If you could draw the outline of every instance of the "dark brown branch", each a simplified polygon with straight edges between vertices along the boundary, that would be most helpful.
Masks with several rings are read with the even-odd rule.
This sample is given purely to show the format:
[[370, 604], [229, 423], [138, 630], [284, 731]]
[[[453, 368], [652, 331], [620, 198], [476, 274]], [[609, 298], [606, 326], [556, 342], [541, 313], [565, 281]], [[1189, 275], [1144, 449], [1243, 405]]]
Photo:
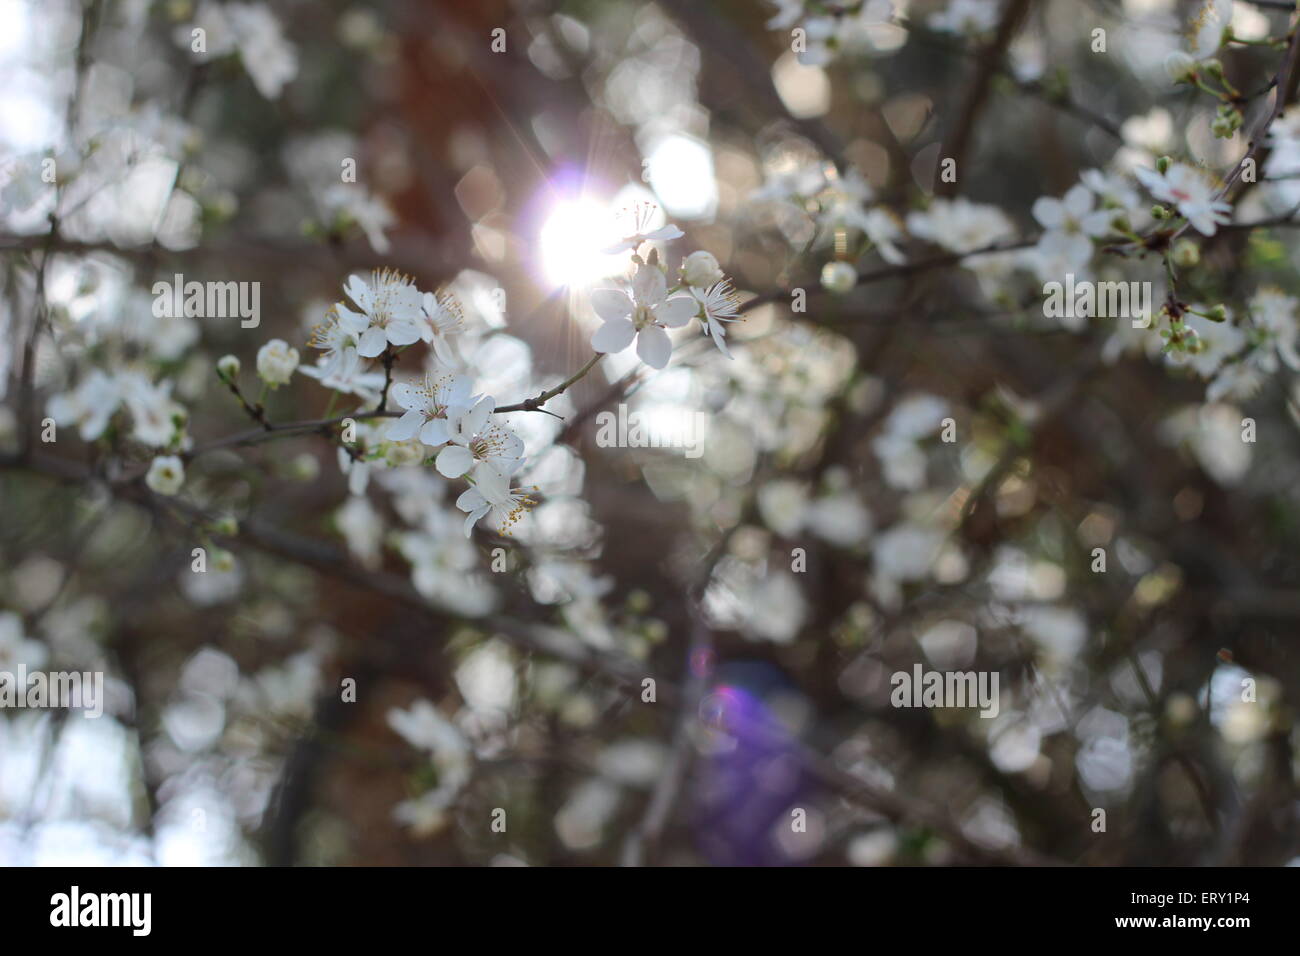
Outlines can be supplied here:
[[[940, 158], [954, 160], [960, 176], [979, 115], [990, 91], [993, 78], [999, 71], [1001, 62], [1033, 0], [1007, 0], [994, 37], [981, 53], [965, 99], [949, 134], [944, 137]], [[934, 190], [936, 196], [951, 196], [956, 194], [958, 185], [956, 176], [952, 182], [937, 181]]]

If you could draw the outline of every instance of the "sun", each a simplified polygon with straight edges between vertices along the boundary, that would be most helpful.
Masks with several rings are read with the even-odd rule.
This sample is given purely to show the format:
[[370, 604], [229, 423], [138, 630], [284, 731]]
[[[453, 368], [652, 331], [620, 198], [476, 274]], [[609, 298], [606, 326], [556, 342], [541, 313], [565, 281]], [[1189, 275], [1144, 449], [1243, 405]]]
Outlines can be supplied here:
[[545, 219], [539, 238], [543, 278], [552, 286], [583, 286], [622, 271], [626, 266], [626, 256], [610, 255], [603, 251], [618, 241], [610, 204], [583, 197], [557, 200]]

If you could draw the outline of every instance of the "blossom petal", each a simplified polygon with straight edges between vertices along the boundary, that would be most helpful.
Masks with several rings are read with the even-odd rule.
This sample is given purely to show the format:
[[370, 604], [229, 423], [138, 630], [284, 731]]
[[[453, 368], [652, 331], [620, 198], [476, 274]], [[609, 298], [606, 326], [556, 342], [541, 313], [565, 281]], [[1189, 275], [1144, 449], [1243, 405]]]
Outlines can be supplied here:
[[1050, 197], [1042, 196], [1034, 201], [1031, 211], [1035, 219], [1046, 229], [1059, 229], [1065, 222], [1065, 206], [1060, 200]]
[[354, 274], [349, 277], [345, 287], [345, 291], [355, 304], [364, 312], [368, 312], [373, 302], [373, 295], [367, 284], [360, 276]]
[[725, 342], [725, 329], [722, 324], [710, 317], [708, 324], [708, 331], [717, 347], [728, 359], [732, 358], [728, 348]]
[[397, 346], [410, 345], [422, 339], [422, 332], [418, 324], [411, 320], [393, 320], [388, 323], [386, 332], [388, 341]]
[[380, 355], [384, 350], [387, 344], [387, 337], [384, 330], [377, 326], [372, 326], [361, 335], [357, 350], [360, 356], [369, 358]]
[[482, 432], [487, 423], [489, 417], [495, 409], [495, 400], [490, 396], [485, 396], [457, 420], [455, 427], [461, 436], [467, 439]]
[[655, 311], [656, 320], [671, 328], [679, 328], [688, 323], [699, 312], [699, 304], [692, 296], [684, 295], [678, 295], [665, 300]]
[[592, 336], [591, 345], [595, 351], [605, 353], [615, 353], [623, 351], [630, 345], [635, 335], [635, 328], [628, 318], [607, 320]]
[[371, 323], [368, 316], [353, 311], [340, 302], [335, 307], [335, 312], [338, 318], [339, 326], [346, 333], [352, 335], [361, 335]]
[[469, 406], [473, 400], [470, 396], [471, 388], [471, 383], [468, 377], [460, 375], [454, 375], [440, 388], [439, 393], [443, 403], [448, 406]]
[[435, 354], [439, 361], [448, 366], [456, 366], [460, 365], [460, 360], [454, 351], [450, 343], [444, 335], [435, 333], [432, 337], [432, 343]]
[[672, 348], [671, 339], [665, 330], [656, 326], [650, 325], [641, 330], [637, 338], [637, 355], [649, 366], [656, 369], [663, 369], [667, 364], [671, 356]]
[[1082, 218], [1081, 227], [1086, 235], [1097, 238], [1107, 235], [1112, 232], [1112, 222], [1122, 214], [1121, 210], [1111, 209], [1103, 209], [1088, 214]]
[[437, 446], [445, 444], [449, 441], [449, 433], [445, 419], [438, 418], [427, 421], [420, 430], [419, 435], [420, 440], [424, 445]]
[[440, 451], [435, 462], [435, 466], [442, 475], [449, 478], [459, 478], [469, 471], [474, 462], [472, 454], [465, 448], [459, 445], [449, 444]]
[[1065, 210], [1076, 220], [1081, 219], [1091, 211], [1094, 203], [1094, 198], [1090, 190], [1084, 184], [1075, 184], [1065, 195], [1062, 200]]
[[600, 250], [604, 255], [616, 255], [622, 252], [628, 251], [637, 247], [641, 241], [639, 237], [634, 237], [624, 240], [616, 244]]
[[464, 529], [466, 538], [471, 537], [474, 525], [489, 512], [490, 507], [485, 505], [471, 513], [466, 519], [464, 525]]
[[413, 437], [420, 428], [420, 424], [423, 419], [422, 415], [418, 410], [410, 409], [388, 428], [385, 436], [388, 440], [397, 441], [404, 441]]
[[415, 409], [425, 407], [427, 399], [424, 393], [406, 382], [392, 384], [389, 395], [404, 409]]
[[632, 315], [634, 304], [627, 294], [620, 290], [612, 289], [596, 289], [591, 294], [590, 299], [593, 310], [603, 321], [628, 318]]
[[509, 489], [509, 479], [496, 468], [488, 467], [480, 467], [475, 470], [475, 487], [487, 503], [496, 506], [507, 505], [511, 500]]
[[464, 511], [472, 511], [482, 507], [488, 503], [478, 488], [472, 486], [467, 489], [457, 498], [456, 503], [457, 508]]
[[642, 263], [633, 279], [633, 292], [635, 300], [639, 304], [653, 307], [662, 302], [666, 294], [667, 285], [664, 273], [657, 267]]
[[684, 234], [679, 228], [670, 223], [660, 228], [644, 234], [643, 239], [652, 241], [665, 240], [670, 240], [681, 238]]
[[1141, 184], [1156, 198], [1162, 200], [1169, 199], [1168, 185], [1164, 176], [1154, 170], [1143, 167], [1134, 168], [1134, 174]]

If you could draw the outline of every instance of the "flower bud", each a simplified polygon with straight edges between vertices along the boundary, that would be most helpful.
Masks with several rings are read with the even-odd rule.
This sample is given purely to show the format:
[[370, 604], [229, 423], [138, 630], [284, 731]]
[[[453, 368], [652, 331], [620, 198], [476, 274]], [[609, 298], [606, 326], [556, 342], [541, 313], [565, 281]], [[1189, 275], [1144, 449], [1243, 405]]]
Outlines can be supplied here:
[[299, 362], [298, 352], [281, 339], [272, 339], [260, 348], [257, 355], [257, 370], [259, 375], [268, 386], [275, 387], [288, 383]]
[[1165, 717], [1172, 726], [1183, 727], [1192, 723], [1196, 718], [1198, 710], [1195, 700], [1188, 694], [1184, 692], [1176, 692], [1168, 697], [1165, 707]]
[[1164, 67], [1171, 80], [1175, 83], [1189, 82], [1195, 77], [1197, 67], [1195, 59], [1184, 51], [1176, 50], [1167, 55], [1164, 61]]
[[420, 441], [409, 440], [405, 441], [386, 442], [384, 446], [384, 459], [386, 463], [393, 467], [418, 464], [424, 460], [426, 449]]
[[1156, 159], [1155, 167], [1158, 173], [1163, 174], [1167, 173], [1168, 170], [1172, 161], [1170, 157], [1166, 155], [1162, 155]]
[[843, 294], [853, 289], [857, 282], [857, 272], [851, 264], [841, 261], [832, 261], [825, 264], [821, 273], [821, 284], [829, 291], [836, 294]]
[[1212, 130], [1218, 138], [1230, 138], [1236, 131], [1242, 127], [1244, 120], [1243, 114], [1234, 106], [1225, 104], [1219, 108], [1218, 114], [1212, 124]]
[[297, 456], [289, 463], [288, 472], [289, 477], [302, 481], [313, 481], [318, 477], [320, 469], [319, 462], [315, 456], [307, 452], [303, 452]]
[[232, 381], [239, 375], [241, 368], [241, 363], [239, 359], [232, 354], [226, 354], [217, 361], [216, 366], [218, 376], [224, 380], [228, 381]]
[[723, 279], [723, 275], [716, 258], [711, 253], [701, 250], [690, 254], [684, 259], [681, 269], [681, 275], [684, 282], [690, 287], [706, 289]]
[[1200, 259], [1199, 248], [1196, 243], [1188, 239], [1180, 239], [1174, 244], [1171, 254], [1171, 258], [1175, 265], [1181, 268], [1193, 267], [1199, 263]]
[[232, 537], [238, 534], [238, 522], [233, 516], [225, 515], [213, 521], [211, 527], [214, 533], [229, 537]]
[[160, 456], [154, 458], [145, 477], [146, 485], [156, 493], [164, 495], [173, 495], [179, 492], [184, 482], [184, 469], [181, 460], [175, 456]]

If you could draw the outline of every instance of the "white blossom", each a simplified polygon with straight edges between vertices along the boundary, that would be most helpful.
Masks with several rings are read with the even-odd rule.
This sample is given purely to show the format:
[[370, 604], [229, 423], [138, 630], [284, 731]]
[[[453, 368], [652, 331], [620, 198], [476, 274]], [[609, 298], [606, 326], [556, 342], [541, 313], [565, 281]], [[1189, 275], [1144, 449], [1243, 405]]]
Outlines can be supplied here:
[[416, 798], [402, 802], [394, 810], [394, 818], [421, 833], [433, 832], [445, 825], [445, 814], [472, 776], [473, 752], [465, 736], [428, 701], [422, 699], [416, 701], [406, 710], [395, 708], [389, 710], [387, 716], [388, 725], [414, 748], [428, 753], [437, 771], [437, 785]]
[[1214, 235], [1219, 225], [1231, 222], [1231, 204], [1217, 199], [1217, 189], [1203, 173], [1185, 164], [1171, 163], [1165, 174], [1146, 168], [1135, 169], [1135, 175], [1154, 197], [1161, 201], [1175, 204], [1179, 213], [1186, 218], [1193, 227], [1205, 235]]
[[341, 302], [334, 306], [342, 332], [358, 336], [358, 354], [365, 358], [379, 356], [388, 345], [399, 346], [410, 345], [422, 339], [426, 330], [422, 295], [409, 278], [391, 270], [382, 270], [372, 273], [369, 283], [357, 275], [350, 276], [344, 291], [361, 311], [358, 315]]
[[267, 99], [277, 99], [285, 85], [297, 75], [298, 63], [296, 51], [285, 39], [279, 22], [264, 3], [218, 3], [206, 0], [200, 6], [191, 23], [177, 28], [175, 36], [178, 44], [186, 48], [192, 48], [192, 30], [196, 25], [204, 30], [206, 49], [197, 54], [203, 58], [226, 55], [237, 50], [244, 66], [257, 89]]
[[1102, 200], [1103, 208], [1112, 210], [1112, 216], [1116, 211], [1131, 214], [1138, 210], [1141, 202], [1137, 192], [1126, 177], [1106, 173], [1098, 169], [1092, 168], [1083, 171], [1080, 175], [1080, 181]]
[[26, 638], [22, 619], [16, 612], [0, 610], [0, 670], [12, 673], [22, 666], [32, 670], [38, 669], [44, 665], [48, 656], [48, 651], [44, 643]]
[[631, 250], [635, 251], [639, 246], [648, 241], [666, 241], [682, 237], [684, 233], [671, 223], [650, 230], [649, 225], [658, 210], [653, 204], [637, 203], [624, 212], [624, 217], [629, 224], [630, 230], [623, 240], [604, 250], [606, 254], [615, 254]]
[[706, 333], [725, 356], [731, 357], [724, 340], [726, 333], [723, 323], [739, 321], [741, 317], [738, 310], [740, 306], [739, 300], [729, 280], [724, 279], [705, 289], [692, 287], [690, 291], [699, 303]]
[[991, 32], [998, 24], [999, 6], [996, 0], [949, 0], [947, 7], [943, 11], [930, 14], [926, 24], [933, 30], [973, 36]]
[[396, 223], [396, 219], [387, 202], [371, 193], [358, 183], [335, 182], [319, 192], [318, 201], [331, 216], [341, 216], [355, 223], [362, 231], [373, 249], [381, 255], [389, 251], [391, 245], [385, 233]]
[[465, 322], [461, 307], [457, 299], [448, 293], [435, 294], [427, 292], [422, 295], [422, 307], [426, 322], [422, 336], [426, 342], [431, 344], [439, 361], [448, 366], [458, 366], [459, 362], [451, 343], [452, 337], [463, 331]]
[[471, 473], [475, 481], [494, 479], [503, 484], [522, 466], [523, 443], [508, 427], [490, 419], [496, 404], [491, 397], [482, 397], [471, 408], [458, 407], [438, 432], [445, 430], [447, 444], [437, 456], [435, 466], [440, 473], [449, 478], [456, 478]]
[[385, 373], [369, 368], [361, 359], [355, 347], [346, 346], [331, 360], [322, 359], [316, 366], [302, 366], [298, 369], [300, 373], [319, 380], [324, 387], [343, 393], [356, 395], [368, 401], [376, 400], [381, 393], [385, 379]]
[[[1051, 263], [1051, 269], [1040, 269], [1040, 276], [1046, 279], [1061, 276], [1063, 272], [1085, 267], [1094, 253], [1091, 238], [1105, 236], [1110, 230], [1111, 213], [1104, 210], [1094, 210], [1095, 198], [1093, 193], [1085, 184], [1076, 184], [1060, 199], [1043, 196], [1034, 201], [1032, 213], [1045, 230], [1040, 238], [1038, 247], [1045, 263]], [[1065, 264], [1066, 270], [1056, 271], [1060, 264]]]
[[856, 285], [858, 277], [857, 271], [850, 263], [841, 261], [831, 261], [824, 265], [821, 274], [821, 282], [824, 288], [833, 293], [844, 294], [852, 290]]
[[[356, 353], [359, 344], [360, 332], [350, 332], [345, 328], [339, 312], [339, 305], [335, 305], [328, 310], [323, 321], [312, 329], [312, 333], [308, 344], [313, 348], [323, 351], [324, 355], [317, 362], [317, 372], [313, 373], [313, 377], [322, 378], [334, 375], [345, 360], [345, 352], [350, 349]], [[360, 324], [355, 320], [351, 320], [348, 327], [357, 328]]]
[[1300, 325], [1297, 321], [1297, 300], [1276, 288], [1266, 287], [1258, 290], [1249, 302], [1249, 309], [1257, 345], [1250, 355], [1252, 363], [1262, 371], [1271, 374], [1277, 370], [1278, 357], [1293, 371], [1300, 371], [1300, 356], [1297, 352], [1297, 340], [1300, 335]]
[[119, 376], [118, 385], [121, 396], [131, 415], [133, 428], [132, 435], [141, 442], [152, 447], [163, 448], [171, 445], [178, 432], [178, 423], [183, 425], [186, 415], [184, 408], [171, 398], [173, 383], [167, 380], [152, 385], [141, 373], [129, 372]]
[[964, 197], [952, 199], [936, 198], [924, 212], [912, 212], [907, 219], [907, 228], [912, 235], [931, 241], [952, 252], [967, 253], [986, 248], [1013, 236], [1014, 230], [1010, 221], [1000, 209], [991, 205], [973, 203]]
[[446, 372], [428, 374], [419, 385], [402, 382], [393, 385], [390, 393], [394, 401], [407, 411], [387, 429], [386, 436], [389, 440], [401, 441], [416, 437], [424, 444], [435, 447], [450, 441], [449, 421], [467, 412], [474, 403], [469, 378]]
[[176, 456], [160, 456], [153, 459], [146, 475], [145, 480], [149, 488], [159, 494], [171, 496], [179, 492], [184, 482], [184, 468], [180, 458]]
[[698, 305], [693, 296], [681, 294], [668, 295], [666, 276], [658, 267], [642, 263], [633, 278], [631, 295], [616, 289], [597, 289], [591, 293], [591, 306], [604, 323], [592, 336], [591, 345], [599, 353], [620, 353], [636, 340], [638, 356], [651, 368], [662, 369], [667, 365], [672, 351], [672, 343], [666, 329], [683, 327], [697, 313]]
[[78, 386], [69, 392], [57, 394], [51, 397], [47, 407], [49, 415], [59, 425], [77, 425], [83, 440], [94, 441], [102, 435], [121, 401], [121, 389], [115, 380], [99, 369], [93, 369]]
[[1191, 54], [1198, 59], [1205, 59], [1214, 55], [1225, 43], [1230, 31], [1233, 7], [1233, 0], [1204, 0], [1192, 18], [1189, 28]]
[[525, 492], [510, 489], [508, 478], [503, 478], [488, 468], [475, 475], [475, 483], [458, 497], [456, 505], [459, 509], [468, 513], [464, 526], [465, 535], [469, 537], [475, 524], [484, 517], [491, 515], [499, 533], [506, 535], [510, 534], [514, 525], [537, 502]]

